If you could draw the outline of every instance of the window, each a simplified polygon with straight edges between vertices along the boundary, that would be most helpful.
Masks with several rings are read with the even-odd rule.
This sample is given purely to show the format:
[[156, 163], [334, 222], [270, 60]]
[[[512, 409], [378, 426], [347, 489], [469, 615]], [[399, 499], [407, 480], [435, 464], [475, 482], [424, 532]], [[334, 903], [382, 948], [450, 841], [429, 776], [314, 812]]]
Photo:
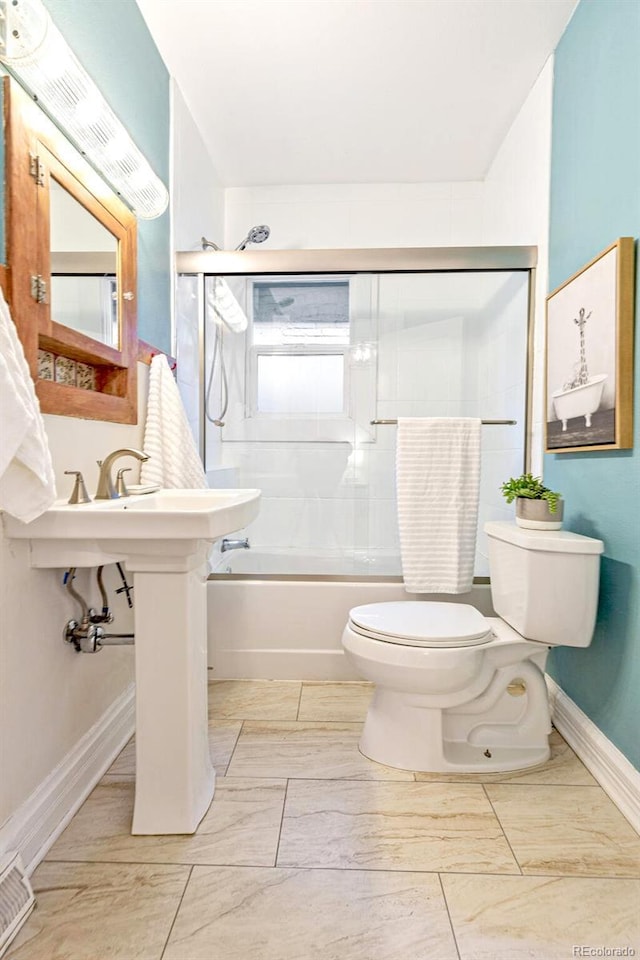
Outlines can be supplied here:
[[249, 367], [249, 401], [252, 416], [329, 417], [346, 416], [348, 411], [348, 365], [345, 360], [350, 340], [349, 303], [349, 280], [316, 278], [312, 281], [292, 280], [253, 281], [252, 286], [252, 319]]
[[376, 322], [374, 318], [375, 283], [367, 275], [307, 275], [239, 276], [223, 278], [249, 322], [245, 330], [223, 331], [229, 393], [229, 403], [223, 430], [224, 441], [299, 442], [353, 442], [356, 435], [364, 442], [374, 438], [370, 420], [375, 416], [376, 354]]

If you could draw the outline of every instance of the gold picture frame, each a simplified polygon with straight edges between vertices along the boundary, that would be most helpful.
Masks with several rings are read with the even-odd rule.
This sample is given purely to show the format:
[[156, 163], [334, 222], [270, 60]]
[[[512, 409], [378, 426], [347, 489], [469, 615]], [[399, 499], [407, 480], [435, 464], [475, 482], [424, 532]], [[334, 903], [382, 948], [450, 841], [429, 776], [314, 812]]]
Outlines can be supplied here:
[[628, 449], [633, 446], [633, 354], [634, 300], [634, 238], [624, 237], [618, 239], [546, 297], [545, 416], [545, 449], [547, 453], [571, 453], [585, 451]]

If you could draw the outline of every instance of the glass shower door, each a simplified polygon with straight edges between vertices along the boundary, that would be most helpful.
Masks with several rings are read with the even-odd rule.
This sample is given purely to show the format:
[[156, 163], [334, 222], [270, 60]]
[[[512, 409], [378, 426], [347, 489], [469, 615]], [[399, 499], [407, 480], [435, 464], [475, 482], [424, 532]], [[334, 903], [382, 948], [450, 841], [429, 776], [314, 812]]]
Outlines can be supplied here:
[[227, 559], [231, 572], [281, 575], [383, 577], [401, 575], [395, 487], [395, 425], [373, 425], [371, 421], [413, 417], [476, 417], [486, 420], [516, 421], [515, 425], [488, 425], [482, 428], [482, 478], [476, 576], [487, 576], [488, 567], [482, 527], [486, 520], [511, 517], [499, 491], [503, 480], [522, 471], [525, 461], [529, 271], [497, 271], [210, 277], [205, 326], [205, 379], [210, 411], [219, 411], [206, 422], [207, 468], [214, 484], [261, 488], [262, 511], [248, 532], [253, 548]]

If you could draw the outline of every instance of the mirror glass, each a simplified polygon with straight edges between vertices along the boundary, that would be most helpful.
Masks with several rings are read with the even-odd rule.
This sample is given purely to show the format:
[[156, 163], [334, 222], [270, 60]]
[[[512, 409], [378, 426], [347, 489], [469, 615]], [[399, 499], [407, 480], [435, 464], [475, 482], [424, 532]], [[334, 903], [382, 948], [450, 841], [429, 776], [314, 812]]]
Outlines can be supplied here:
[[117, 288], [117, 265], [118, 239], [57, 181], [51, 176], [50, 186], [51, 317], [55, 321], [116, 349], [120, 349]]

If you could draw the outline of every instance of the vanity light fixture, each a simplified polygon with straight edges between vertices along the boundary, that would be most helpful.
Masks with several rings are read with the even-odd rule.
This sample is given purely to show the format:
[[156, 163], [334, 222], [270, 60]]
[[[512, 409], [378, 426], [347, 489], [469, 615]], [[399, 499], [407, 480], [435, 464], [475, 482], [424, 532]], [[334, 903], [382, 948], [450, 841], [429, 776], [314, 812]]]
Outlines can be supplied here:
[[161, 215], [168, 206], [168, 191], [106, 101], [96, 85], [80, 63], [55, 25], [41, 0], [0, 0], [0, 61], [62, 130], [87, 159], [141, 219], [152, 219]]

